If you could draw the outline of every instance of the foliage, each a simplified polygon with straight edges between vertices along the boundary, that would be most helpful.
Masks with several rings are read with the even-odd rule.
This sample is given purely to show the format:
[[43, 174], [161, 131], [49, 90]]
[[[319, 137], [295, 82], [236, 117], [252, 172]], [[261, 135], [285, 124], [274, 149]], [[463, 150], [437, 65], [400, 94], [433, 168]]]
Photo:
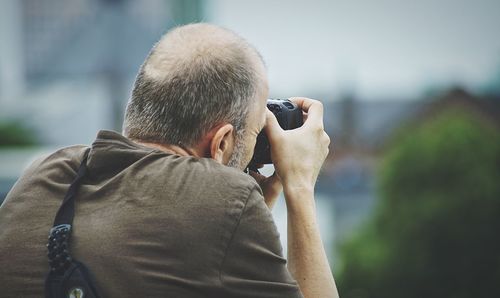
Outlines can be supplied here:
[[382, 163], [379, 184], [380, 201], [373, 217], [359, 233], [342, 248], [343, 267], [339, 280], [340, 295], [345, 298], [356, 297], [409, 297], [457, 297], [500, 297], [500, 133], [494, 126], [481, 120], [479, 116], [460, 110], [452, 110], [437, 115], [420, 125], [405, 129], [397, 138]]
[[37, 144], [36, 139], [33, 132], [25, 126], [17, 122], [0, 122], [0, 147], [11, 147], [32, 146]]

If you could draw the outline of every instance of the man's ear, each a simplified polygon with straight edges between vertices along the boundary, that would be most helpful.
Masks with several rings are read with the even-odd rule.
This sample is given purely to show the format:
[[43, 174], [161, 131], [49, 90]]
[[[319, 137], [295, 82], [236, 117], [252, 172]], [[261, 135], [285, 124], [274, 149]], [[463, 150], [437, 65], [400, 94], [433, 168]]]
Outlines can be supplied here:
[[232, 154], [234, 147], [235, 140], [234, 139], [234, 127], [230, 124], [226, 124], [214, 128], [213, 135], [210, 142], [210, 154], [211, 158], [223, 164], [227, 164]]

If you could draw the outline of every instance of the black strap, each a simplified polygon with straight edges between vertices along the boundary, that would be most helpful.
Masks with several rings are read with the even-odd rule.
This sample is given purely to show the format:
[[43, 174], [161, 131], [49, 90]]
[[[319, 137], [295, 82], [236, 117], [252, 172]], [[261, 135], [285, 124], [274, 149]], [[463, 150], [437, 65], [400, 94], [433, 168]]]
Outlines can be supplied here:
[[75, 211], [75, 198], [82, 181], [87, 173], [87, 167], [86, 165], [90, 149], [87, 149], [78, 170], [77, 175], [71, 184], [55, 217], [53, 226], [50, 231], [47, 247], [50, 270], [45, 283], [45, 298], [52, 298], [75, 297], [98, 298], [99, 296], [92, 280], [90, 273], [84, 264], [73, 259], [70, 254], [69, 243]]
[[87, 168], [86, 164], [90, 150], [91, 149], [87, 149], [85, 153], [82, 161], [79, 167], [76, 178], [73, 181], [70, 186], [56, 215], [53, 226], [55, 227], [64, 224], [72, 225], [73, 219], [74, 218], [75, 200], [74, 199], [80, 186], [83, 179], [87, 173]]

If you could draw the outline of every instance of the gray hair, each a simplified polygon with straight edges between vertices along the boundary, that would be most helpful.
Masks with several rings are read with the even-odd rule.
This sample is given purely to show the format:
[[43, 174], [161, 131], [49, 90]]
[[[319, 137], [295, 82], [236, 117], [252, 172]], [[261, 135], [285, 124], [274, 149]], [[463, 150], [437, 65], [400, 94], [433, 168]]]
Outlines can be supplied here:
[[245, 129], [250, 107], [254, 105], [255, 96], [259, 87], [260, 75], [256, 63], [263, 63], [257, 51], [243, 39], [231, 31], [213, 25], [203, 24], [192, 24], [174, 29], [165, 35], [153, 48], [141, 67], [136, 79], [130, 100], [127, 106], [124, 124], [124, 135], [132, 139], [163, 144], [175, 144], [189, 146], [195, 145], [215, 126], [222, 123], [229, 123], [234, 126], [237, 137], [241, 138]]

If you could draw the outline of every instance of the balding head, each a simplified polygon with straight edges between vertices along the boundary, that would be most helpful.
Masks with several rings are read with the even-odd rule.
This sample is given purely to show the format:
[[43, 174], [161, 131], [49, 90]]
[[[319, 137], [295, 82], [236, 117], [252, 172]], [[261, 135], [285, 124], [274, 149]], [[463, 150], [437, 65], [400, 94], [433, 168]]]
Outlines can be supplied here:
[[262, 60], [257, 51], [243, 39], [231, 31], [213, 25], [203, 24], [192, 24], [174, 29], [161, 38], [152, 50], [139, 71], [127, 109], [124, 124], [124, 134], [132, 139], [163, 144], [181, 144], [187, 146], [193, 146], [214, 127], [223, 123], [229, 123], [233, 125], [237, 134], [243, 134], [249, 112], [263, 92], [267, 92], [267, 81]]

